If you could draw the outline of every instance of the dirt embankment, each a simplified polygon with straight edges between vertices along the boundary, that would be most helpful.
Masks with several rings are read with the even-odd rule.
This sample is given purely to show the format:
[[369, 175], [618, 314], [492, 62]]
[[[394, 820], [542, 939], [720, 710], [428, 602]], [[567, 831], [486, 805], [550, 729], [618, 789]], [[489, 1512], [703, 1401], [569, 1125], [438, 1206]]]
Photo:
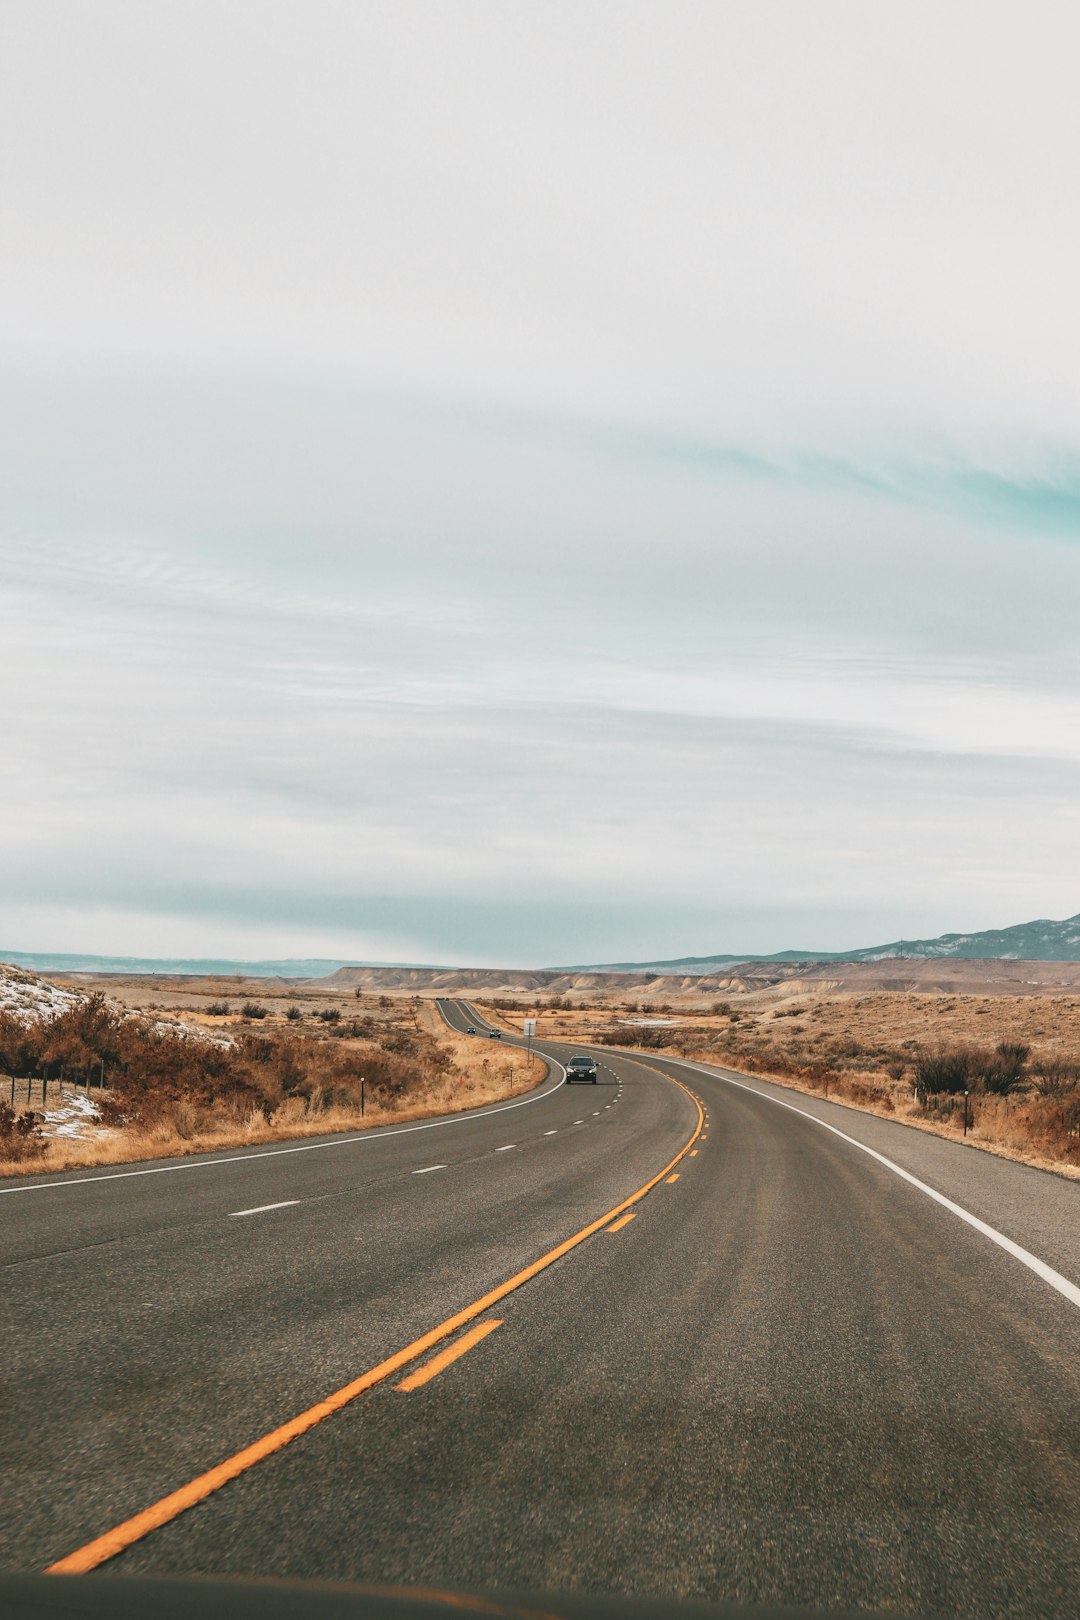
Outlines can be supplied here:
[[705, 998], [721, 994], [748, 994], [776, 992], [819, 994], [887, 990], [899, 993], [1013, 995], [1080, 994], [1080, 962], [1028, 962], [988, 959], [937, 959], [893, 958], [873, 962], [783, 963], [746, 963], [703, 975], [589, 971], [534, 971], [503, 969], [408, 969], [344, 967], [323, 981], [304, 981], [309, 990], [354, 991], [433, 995], [508, 996], [526, 1004], [540, 996], [666, 999], [688, 996]]
[[567, 971], [472, 968], [382, 968], [344, 967], [324, 979], [287, 980], [266, 978], [88, 974], [54, 977], [56, 983], [84, 990], [99, 987], [132, 1003], [191, 1007], [201, 998], [287, 997], [307, 1004], [353, 994], [433, 997], [447, 995], [510, 997], [524, 1009], [549, 996], [609, 1000], [614, 1005], [628, 1000], [661, 1001], [691, 997], [701, 1003], [717, 995], [828, 994], [886, 991], [903, 994], [1019, 996], [1080, 994], [1080, 963], [1014, 960], [888, 958], [873, 962], [783, 963], [745, 963], [704, 975], [572, 970]]

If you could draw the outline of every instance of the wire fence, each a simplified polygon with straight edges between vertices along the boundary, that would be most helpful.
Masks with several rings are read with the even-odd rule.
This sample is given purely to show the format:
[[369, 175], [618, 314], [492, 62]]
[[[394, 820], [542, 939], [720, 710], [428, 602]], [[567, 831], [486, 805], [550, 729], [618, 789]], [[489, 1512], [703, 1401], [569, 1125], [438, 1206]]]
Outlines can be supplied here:
[[18, 1114], [27, 1111], [43, 1112], [48, 1108], [58, 1108], [64, 1101], [78, 1095], [89, 1095], [105, 1086], [105, 1065], [95, 1063], [83, 1073], [65, 1074], [63, 1070], [53, 1075], [23, 1076], [0, 1075], [0, 1103], [5, 1103]]

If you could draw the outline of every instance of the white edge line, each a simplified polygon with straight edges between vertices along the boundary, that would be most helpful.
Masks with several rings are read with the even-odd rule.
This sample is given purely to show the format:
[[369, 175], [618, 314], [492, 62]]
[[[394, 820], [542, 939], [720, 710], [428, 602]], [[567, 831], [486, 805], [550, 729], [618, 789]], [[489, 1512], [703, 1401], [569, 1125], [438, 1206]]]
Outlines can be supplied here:
[[293, 1199], [228, 1213], [230, 1218], [239, 1218], [295, 1205], [302, 1201]]
[[720, 1080], [797, 1114], [833, 1134], [869, 1156], [987, 1238], [1018, 1260], [1075, 1306], [1080, 1309], [1080, 1288], [1040, 1259], [976, 1216], [919, 1179], [886, 1156], [812, 1113], [719, 1071], [673, 1059], [668, 1061]]
[[562, 1078], [545, 1090], [516, 1102], [502, 1104], [480, 1110], [462, 1112], [453, 1116], [415, 1125], [392, 1128], [378, 1127], [358, 1135], [336, 1137], [332, 1140], [211, 1159], [196, 1158], [180, 1164], [147, 1167], [143, 1169], [95, 1176], [77, 1177], [10, 1187], [0, 1187], [1, 1196], [174, 1172], [208, 1169], [223, 1165], [378, 1141], [394, 1136], [472, 1121], [543, 1100], [565, 1083], [565, 1067], [553, 1057], [541, 1054], [554, 1068], [562, 1071]]

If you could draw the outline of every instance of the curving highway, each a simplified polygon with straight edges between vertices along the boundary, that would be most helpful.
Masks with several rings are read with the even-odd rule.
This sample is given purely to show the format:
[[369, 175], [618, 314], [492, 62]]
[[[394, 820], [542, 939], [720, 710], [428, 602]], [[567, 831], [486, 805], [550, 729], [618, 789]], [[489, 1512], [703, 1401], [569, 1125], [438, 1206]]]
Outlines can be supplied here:
[[[923, 1614], [1073, 1615], [1080, 1583], [1080, 1185], [727, 1071], [602, 1049], [599, 1085], [565, 1086], [561, 1064], [573, 1049], [542, 1042], [551, 1072], [538, 1090], [468, 1115], [307, 1143], [0, 1184], [4, 1314], [0, 1566], [88, 1569], [88, 1579], [189, 1572], [734, 1599]], [[486, 1027], [465, 1002], [441, 1003], [449, 1023]]]

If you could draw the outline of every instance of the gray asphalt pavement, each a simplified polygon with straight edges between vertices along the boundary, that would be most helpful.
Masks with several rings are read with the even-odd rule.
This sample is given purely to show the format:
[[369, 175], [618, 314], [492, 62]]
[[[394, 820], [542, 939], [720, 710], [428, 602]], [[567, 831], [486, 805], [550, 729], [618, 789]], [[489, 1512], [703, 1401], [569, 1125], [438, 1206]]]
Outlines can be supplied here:
[[[0, 1565], [33, 1570], [75, 1549], [336, 1390], [593, 1221], [652, 1179], [698, 1129], [700, 1097], [706, 1120], [692, 1149], [615, 1230], [602, 1229], [476, 1318], [473, 1347], [413, 1388], [394, 1387], [429, 1363], [414, 1363], [85, 1578], [192, 1572], [790, 1602], [903, 1613], [1074, 1615], [1080, 1586], [1080, 1308], [1019, 1259], [854, 1144], [861, 1141], [1072, 1281], [1080, 1284], [1080, 1186], [840, 1107], [715, 1070], [605, 1051], [597, 1087], [549, 1083], [516, 1109], [486, 1110], [422, 1132], [373, 1132], [307, 1153], [227, 1155], [154, 1176], [53, 1178], [53, 1186], [0, 1193], [4, 1272], [4, 1418], [0, 1471]], [[452, 1023], [481, 1022], [462, 1004], [445, 1005]]]

